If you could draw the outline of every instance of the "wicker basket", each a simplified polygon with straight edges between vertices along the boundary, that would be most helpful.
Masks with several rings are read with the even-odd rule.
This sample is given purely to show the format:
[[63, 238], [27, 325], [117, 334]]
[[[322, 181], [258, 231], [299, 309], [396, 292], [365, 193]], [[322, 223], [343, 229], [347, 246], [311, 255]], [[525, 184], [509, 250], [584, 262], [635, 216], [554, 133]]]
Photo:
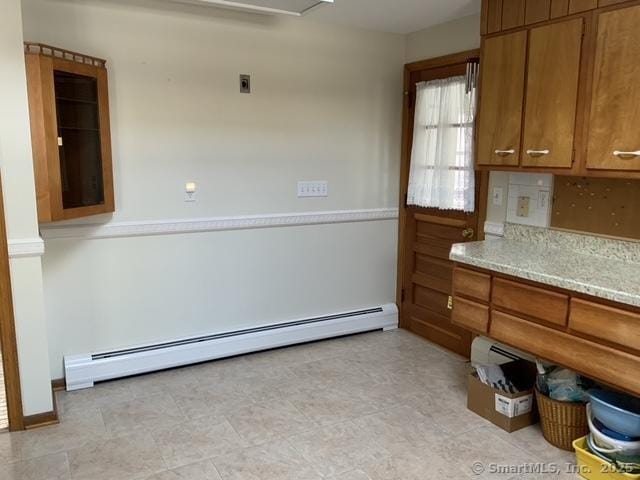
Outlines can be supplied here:
[[536, 388], [536, 396], [542, 429], [544, 438], [553, 445], [559, 448], [569, 451], [574, 451], [572, 444], [573, 441], [588, 434], [589, 430], [585, 404], [556, 401], [541, 393]]

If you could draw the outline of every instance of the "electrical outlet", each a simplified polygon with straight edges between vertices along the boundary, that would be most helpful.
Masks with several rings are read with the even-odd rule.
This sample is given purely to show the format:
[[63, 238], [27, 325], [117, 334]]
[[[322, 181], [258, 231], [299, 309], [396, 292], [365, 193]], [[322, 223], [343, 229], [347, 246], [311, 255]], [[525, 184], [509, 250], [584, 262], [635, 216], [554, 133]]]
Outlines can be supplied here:
[[328, 197], [328, 181], [299, 181], [297, 185], [297, 194], [299, 198], [306, 197]]
[[521, 197], [518, 197], [517, 210], [517, 216], [520, 217], [527, 217], [529, 216], [530, 204], [530, 197], [523, 196], [519, 196]]

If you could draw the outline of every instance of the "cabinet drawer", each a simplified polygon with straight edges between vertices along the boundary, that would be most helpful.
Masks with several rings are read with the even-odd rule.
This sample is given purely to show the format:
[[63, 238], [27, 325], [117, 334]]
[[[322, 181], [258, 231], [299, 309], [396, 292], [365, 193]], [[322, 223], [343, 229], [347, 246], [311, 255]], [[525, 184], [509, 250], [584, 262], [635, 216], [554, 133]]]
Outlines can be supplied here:
[[489, 307], [484, 305], [473, 302], [462, 298], [456, 297], [454, 300], [453, 310], [451, 320], [454, 324], [473, 331], [485, 334], [488, 332], [489, 312]]
[[519, 283], [498, 278], [494, 278], [493, 283], [493, 287], [492, 302], [494, 306], [503, 308], [561, 326], [565, 326], [567, 321], [569, 299], [566, 295]]
[[485, 274], [462, 268], [456, 268], [454, 271], [453, 286], [453, 291], [454, 295], [461, 295], [488, 302], [490, 297], [490, 276]]
[[627, 347], [640, 350], [640, 314], [605, 306], [574, 298], [571, 302], [571, 310], [569, 326], [572, 330], [618, 344]]
[[640, 394], [640, 377], [637, 373], [640, 369], [640, 357], [605, 346], [510, 315], [492, 310], [491, 317], [490, 337], [496, 340], [531, 353], [532, 354], [577, 371], [587, 376], [613, 385], [635, 394]]

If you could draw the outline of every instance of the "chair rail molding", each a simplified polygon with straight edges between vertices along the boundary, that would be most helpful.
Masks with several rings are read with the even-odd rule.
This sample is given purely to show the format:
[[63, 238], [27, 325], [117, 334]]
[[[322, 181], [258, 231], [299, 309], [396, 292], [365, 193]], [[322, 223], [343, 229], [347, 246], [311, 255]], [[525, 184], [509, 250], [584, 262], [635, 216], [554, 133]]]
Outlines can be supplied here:
[[39, 237], [34, 238], [18, 239], [8, 239], [8, 248], [9, 258], [38, 257], [44, 255], [45, 247], [43, 239]]
[[72, 224], [41, 227], [41, 234], [44, 240], [63, 239], [98, 239], [145, 236], [210, 232], [217, 231], [240, 230], [310, 225], [349, 223], [388, 220], [398, 219], [398, 208], [379, 208], [377, 209], [346, 210], [271, 214], [167, 220], [144, 221], [116, 222], [101, 224]]

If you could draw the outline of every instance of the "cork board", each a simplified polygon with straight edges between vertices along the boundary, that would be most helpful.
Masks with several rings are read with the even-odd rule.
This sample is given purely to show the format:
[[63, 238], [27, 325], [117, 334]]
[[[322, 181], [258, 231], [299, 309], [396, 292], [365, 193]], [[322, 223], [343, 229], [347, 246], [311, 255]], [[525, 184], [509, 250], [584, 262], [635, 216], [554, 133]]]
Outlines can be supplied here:
[[555, 181], [551, 225], [552, 227], [627, 238], [640, 239], [640, 180], [589, 178], [556, 176]]

